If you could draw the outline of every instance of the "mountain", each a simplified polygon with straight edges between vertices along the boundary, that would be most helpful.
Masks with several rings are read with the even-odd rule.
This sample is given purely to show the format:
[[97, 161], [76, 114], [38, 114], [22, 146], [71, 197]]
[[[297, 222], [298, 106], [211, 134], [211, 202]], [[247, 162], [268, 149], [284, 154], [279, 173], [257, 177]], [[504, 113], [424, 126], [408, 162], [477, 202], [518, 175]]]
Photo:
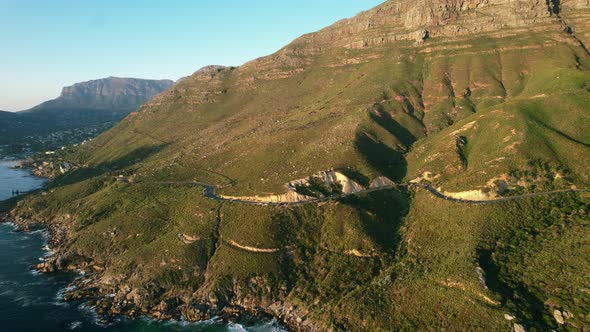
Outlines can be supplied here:
[[45, 102], [25, 112], [30, 113], [50, 109], [88, 109], [127, 113], [131, 110], [133, 110], [156, 95], [170, 88], [175, 83], [170, 80], [147, 80], [131, 78], [127, 78], [110, 77], [105, 79], [93, 80], [75, 84], [72, 86], [64, 87], [60, 96], [56, 99]]
[[589, 274], [589, 194], [575, 190], [590, 187], [590, 53], [590, 3], [586, 0], [555, 1], [473, 0], [392, 0], [317, 32], [300, 37], [277, 52], [235, 68], [212, 67], [197, 72], [138, 108], [112, 129], [71, 153], [58, 156], [79, 167], [51, 181], [47, 195], [33, 195], [4, 206], [7, 217], [25, 227], [32, 220], [49, 225], [56, 253], [38, 268], [44, 271], [81, 269], [87, 273], [65, 297], [88, 301], [102, 315], [148, 315], [160, 319], [204, 320], [217, 316], [229, 318], [246, 313], [271, 315], [295, 330], [515, 330], [544, 330], [590, 329], [590, 295], [585, 277]]
[[102, 79], [79, 83], [63, 88], [61, 95], [57, 98], [43, 103], [28, 110], [15, 113], [5, 116], [0, 115], [0, 127], [3, 133], [0, 143], [10, 147], [10, 152], [15, 153], [32, 146], [34, 150], [51, 149], [68, 144], [72, 144], [92, 137], [110, 127], [132, 111], [156, 95], [171, 87], [175, 82], [168, 80], [145, 80], [141, 79], [109, 77]]

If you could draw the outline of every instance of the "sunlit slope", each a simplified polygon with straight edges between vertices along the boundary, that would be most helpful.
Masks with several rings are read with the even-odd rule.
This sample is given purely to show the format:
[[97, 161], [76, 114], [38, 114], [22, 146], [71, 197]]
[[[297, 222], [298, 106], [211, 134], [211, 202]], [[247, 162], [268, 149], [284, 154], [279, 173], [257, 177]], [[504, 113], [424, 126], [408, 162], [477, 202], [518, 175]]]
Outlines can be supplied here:
[[[463, 204], [439, 198], [424, 190], [388, 189], [317, 204], [281, 207], [215, 201], [202, 196], [202, 188], [193, 183], [161, 183], [193, 181], [224, 186], [215, 191], [222, 194], [261, 195], [285, 192], [284, 183], [335, 167], [363, 185], [380, 175], [397, 182], [424, 181], [451, 192], [496, 190], [502, 195], [589, 186], [590, 56], [584, 46], [584, 18], [590, 9], [585, 1], [564, 2], [562, 10], [532, 1], [389, 1], [358, 16], [300, 38], [278, 52], [236, 68], [206, 67], [130, 114], [122, 123], [74, 153], [79, 169], [56, 179], [47, 194], [31, 197], [17, 205], [16, 212], [59, 228], [63, 243], [55, 257], [55, 264], [91, 271], [72, 293], [104, 313], [201, 320], [220, 315], [220, 310], [260, 309], [290, 324], [294, 330], [511, 330], [518, 324], [530, 330], [589, 328], [590, 297], [583, 277], [590, 269], [587, 253], [589, 197], [572, 193], [479, 205]], [[568, 316], [565, 327], [554, 319], [555, 310]], [[570, 21], [577, 24], [575, 33], [567, 28]]]
[[[190, 179], [220, 184], [223, 180], [207, 171], [214, 171], [236, 182], [231, 191], [242, 193], [279, 192], [283, 183], [331, 168], [353, 168], [369, 177], [385, 175], [397, 181], [415, 177], [425, 171], [446, 175], [446, 181], [459, 174], [465, 186], [483, 183], [514, 168], [524, 167], [529, 159], [542, 159], [570, 169], [576, 181], [588, 181], [588, 174], [583, 161], [588, 159], [588, 110], [589, 86], [588, 55], [572, 36], [551, 26], [552, 30], [540, 32], [517, 30], [499, 35], [491, 34], [463, 37], [458, 41], [439, 38], [420, 44], [405, 41], [389, 45], [361, 49], [331, 48], [320, 54], [299, 54], [288, 61], [283, 59], [282, 53], [235, 68], [204, 70], [181, 82], [168, 92], [140, 108], [115, 129], [99, 138], [94, 144], [91, 161], [99, 163], [123, 156], [135, 149], [155, 145], [163, 147], [143, 166], [156, 174], [175, 174], [172, 179]], [[456, 140], [464, 136], [467, 141], [459, 152]], [[401, 156], [417, 139], [406, 160]], [[279, 60], [284, 67], [280, 73], [275, 72]]]
[[[482, 95], [471, 91], [471, 95], [446, 98], [445, 102], [454, 104], [459, 113], [474, 108], [475, 113], [464, 115], [458, 123], [414, 145], [412, 152], [408, 155], [411, 177], [418, 177], [424, 170], [443, 175], [441, 182], [450, 182], [464, 188], [482, 185], [492, 178], [514, 169], [525, 168], [529, 160], [540, 160], [551, 163], [553, 167], [567, 169], [575, 183], [587, 186], [590, 175], [586, 166], [590, 160], [590, 132], [586, 129], [589, 123], [590, 79], [587, 53], [574, 46], [558, 43], [534, 49], [505, 51], [481, 56], [454, 56], [452, 62], [441, 65], [440, 72], [470, 72], [476, 59], [489, 62], [484, 68], [495, 75], [485, 86], [496, 86], [497, 93]], [[465, 81], [458, 77], [454, 86], [464, 86]], [[448, 75], [448, 80], [452, 81], [460, 75]]]

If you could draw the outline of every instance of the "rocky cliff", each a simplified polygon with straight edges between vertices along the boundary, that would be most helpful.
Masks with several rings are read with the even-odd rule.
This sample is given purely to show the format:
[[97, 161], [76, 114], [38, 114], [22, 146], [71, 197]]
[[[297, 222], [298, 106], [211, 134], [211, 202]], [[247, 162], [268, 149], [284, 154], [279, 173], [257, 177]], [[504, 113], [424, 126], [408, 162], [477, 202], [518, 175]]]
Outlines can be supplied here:
[[107, 78], [78, 83], [63, 88], [60, 96], [56, 99], [45, 102], [28, 111], [38, 111], [44, 109], [67, 108], [105, 110], [113, 111], [122, 110], [133, 110], [156, 95], [170, 88], [175, 83], [170, 80], [148, 80], [132, 78], [126, 78], [111, 77]]

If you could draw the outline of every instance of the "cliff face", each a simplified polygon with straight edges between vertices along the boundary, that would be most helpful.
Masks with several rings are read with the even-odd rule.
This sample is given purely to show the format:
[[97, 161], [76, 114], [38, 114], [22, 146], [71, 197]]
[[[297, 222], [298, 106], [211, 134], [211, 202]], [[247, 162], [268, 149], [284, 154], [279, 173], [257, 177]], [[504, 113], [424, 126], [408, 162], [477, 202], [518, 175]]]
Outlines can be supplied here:
[[107, 110], [113, 111], [118, 110], [133, 110], [156, 95], [171, 87], [175, 83], [170, 80], [147, 80], [131, 78], [108, 77], [108, 78], [78, 83], [68, 87], [63, 87], [61, 95], [57, 99], [49, 101], [35, 107], [30, 111], [52, 108], [71, 108], [84, 109]]
[[383, 4], [349, 19], [343, 20], [320, 31], [302, 36], [271, 57], [258, 59], [244, 68], [254, 67], [260, 70], [263, 64], [275, 63], [277, 67], [295, 67], [290, 72], [282, 71], [278, 78], [294, 72], [308, 64], [304, 57], [321, 53], [334, 48], [360, 49], [391, 46], [405, 42], [414, 43], [421, 43], [426, 39], [434, 39], [442, 42], [484, 34], [492, 34], [498, 36], [514, 35], [527, 31], [545, 31], [549, 33], [558, 33], [562, 31], [575, 32], [568, 29], [566, 24], [575, 22], [578, 29], [576, 33], [586, 40], [590, 29], [587, 24], [590, 20], [590, 5], [587, 0], [553, 1], [543, 0], [402, 0], [400, 1], [388, 1]]
[[342, 46], [353, 48], [406, 40], [419, 41], [427, 37], [456, 37], [464, 35], [485, 32], [497, 31], [502, 29], [524, 27], [534, 24], [551, 24], [551, 17], [559, 13], [562, 7], [587, 7], [586, 0], [571, 1], [563, 5], [554, 5], [543, 0], [470, 0], [466, 1], [458, 0], [421, 0], [411, 1], [403, 0], [401, 1], [389, 1], [375, 8], [365, 12], [351, 19], [343, 20], [334, 25], [319, 32], [307, 35], [299, 39], [295, 44], [314, 44], [316, 47], [319, 42], [325, 45]]

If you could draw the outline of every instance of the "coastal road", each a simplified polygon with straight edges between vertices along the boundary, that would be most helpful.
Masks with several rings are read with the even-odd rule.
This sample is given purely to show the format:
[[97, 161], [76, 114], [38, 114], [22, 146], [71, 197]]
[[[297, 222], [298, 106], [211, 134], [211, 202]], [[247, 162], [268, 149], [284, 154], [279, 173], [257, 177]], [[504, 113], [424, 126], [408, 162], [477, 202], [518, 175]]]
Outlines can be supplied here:
[[532, 193], [514, 196], [504, 197], [499, 198], [491, 200], [469, 200], [461, 199], [445, 195], [433, 187], [429, 185], [419, 184], [410, 184], [410, 186], [419, 187], [425, 189], [429, 192], [436, 197], [446, 200], [458, 203], [471, 204], [492, 204], [523, 199], [528, 198], [544, 196], [547, 196], [564, 193], [571, 193], [590, 192], [586, 189], [569, 189], [549, 191], [547, 192]]
[[213, 185], [196, 182], [159, 182], [156, 184], [171, 185], [188, 185], [204, 187], [203, 196], [210, 199], [222, 202], [228, 202], [261, 206], [293, 206], [318, 203], [374, 192], [383, 190], [394, 189], [398, 187], [419, 188], [425, 189], [435, 197], [456, 203], [478, 205], [493, 204], [535, 197], [547, 196], [566, 193], [573, 193], [590, 192], [588, 189], [568, 189], [526, 194], [499, 198], [491, 200], [473, 200], [461, 199], [446, 195], [430, 185], [424, 184], [411, 183], [395, 185], [390, 185], [371, 188], [353, 193], [338, 195], [334, 195], [326, 197], [300, 201], [296, 202], [259, 202], [261, 201], [224, 197], [218, 196], [214, 191], [220, 187]]
[[[525, 194], [516, 196], [504, 197], [492, 200], [471, 200], [461, 199], [446, 195], [430, 185], [425, 184], [411, 183], [383, 186], [372, 188], [349, 194], [338, 195], [295, 202], [260, 202], [255, 200], [235, 199], [219, 196], [215, 194], [215, 189], [218, 189], [234, 185], [236, 181], [220, 173], [204, 169], [200, 169], [221, 177], [228, 181], [227, 185], [219, 186], [196, 182], [157, 182], [160, 184], [190, 185], [204, 187], [203, 195], [210, 199], [223, 202], [231, 202], [250, 205], [267, 206], [294, 206], [308, 204], [319, 203], [372, 192], [390, 189], [394, 189], [398, 187], [419, 188], [425, 189], [438, 198], [457, 203], [477, 205], [494, 204], [528, 198], [552, 195], [566, 193], [573, 193], [590, 192], [588, 189], [569, 189]], [[146, 136], [163, 144], [169, 144], [171, 143], [154, 136], [134, 129], [135, 133]], [[193, 155], [189, 151], [188, 155]]]

